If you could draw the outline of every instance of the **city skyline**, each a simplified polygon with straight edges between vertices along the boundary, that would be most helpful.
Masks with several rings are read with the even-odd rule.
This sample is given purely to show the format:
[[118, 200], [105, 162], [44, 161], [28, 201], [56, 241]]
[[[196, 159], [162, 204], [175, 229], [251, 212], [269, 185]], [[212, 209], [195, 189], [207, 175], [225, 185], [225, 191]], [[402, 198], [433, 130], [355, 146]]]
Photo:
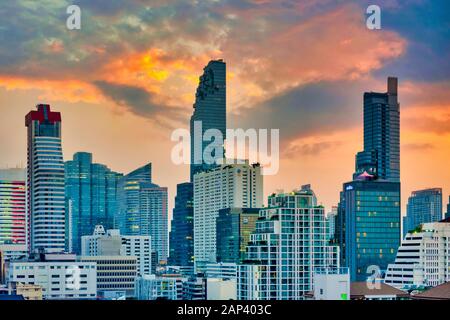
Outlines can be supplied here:
[[[174, 27], [179, 34], [169, 33], [172, 40], [188, 33], [196, 51], [184, 43], [173, 47], [157, 35], [139, 31], [151, 40], [145, 47], [132, 35], [125, 40], [130, 46], [129, 51], [119, 46], [113, 55], [107, 52], [110, 47], [101, 34], [104, 30], [90, 30], [95, 21], [85, 20], [81, 31], [66, 31], [54, 16], [41, 26], [46, 30], [55, 29], [30, 44], [30, 53], [14, 58], [3, 51], [0, 55], [0, 97], [2, 117], [0, 166], [14, 166], [26, 162], [26, 132], [18, 128], [23, 121], [23, 115], [39, 102], [48, 103], [57, 111], [62, 113], [65, 124], [62, 133], [64, 161], [77, 151], [93, 152], [95, 159], [116, 171], [125, 173], [147, 162], [154, 163], [156, 181], [169, 188], [169, 218], [172, 214], [176, 184], [189, 180], [189, 166], [176, 166], [170, 163], [170, 132], [173, 127], [187, 127], [201, 70], [212, 59], [224, 58], [229, 69], [227, 82], [228, 120], [230, 127], [281, 127], [281, 164], [278, 176], [265, 177], [264, 203], [268, 195], [279, 189], [290, 190], [310, 182], [324, 205], [329, 209], [339, 201], [339, 189], [353, 172], [354, 154], [362, 149], [362, 93], [369, 90], [384, 92], [386, 76], [399, 76], [399, 99], [401, 103], [401, 146], [402, 216], [406, 210], [406, 199], [413, 190], [442, 186], [444, 199], [448, 199], [450, 174], [445, 165], [450, 159], [448, 121], [450, 101], [448, 86], [448, 58], [443, 44], [438, 41], [449, 33], [440, 27], [439, 4], [431, 5], [426, 13], [435, 18], [435, 22], [425, 27], [420, 20], [415, 33], [408, 30], [406, 21], [396, 18], [400, 10], [411, 15], [424, 8], [417, 2], [407, 6], [383, 1], [383, 28], [374, 32], [364, 28], [363, 6], [355, 3], [318, 5], [314, 2], [299, 5], [299, 11], [291, 10], [288, 16], [297, 20], [282, 19], [288, 9], [278, 4], [264, 7], [250, 1], [245, 9], [231, 2], [228, 6], [206, 6], [205, 12], [218, 12], [213, 30], [228, 27], [230, 33], [217, 40], [212, 32], [202, 37], [203, 24], [198, 30], [186, 28], [192, 25], [180, 13], [181, 5], [176, 1], [166, 6], [154, 6], [153, 14]], [[307, 50], [295, 55], [297, 45], [291, 44], [288, 49], [274, 48], [272, 55], [275, 59], [268, 59], [267, 48], [251, 32], [240, 37], [235, 33], [250, 23], [244, 20], [248, 15], [267, 25], [267, 33], [282, 44], [287, 44], [298, 38], [311, 45], [317, 54]], [[136, 4], [128, 8], [106, 7], [105, 17], [118, 16], [126, 13], [138, 18], [135, 28], [152, 28], [149, 10], [144, 10]], [[96, 18], [102, 19], [98, 5], [85, 3], [81, 8]], [[82, 38], [83, 28], [89, 29], [91, 39], [99, 39], [97, 46]], [[117, 34], [127, 33], [116, 20], [110, 27]], [[165, 8], [181, 15], [177, 22], [164, 14]], [[76, 45], [89, 49], [87, 58], [72, 48]], [[18, 10], [26, 5], [18, 2], [1, 10]], [[16, 71], [14, 62], [22, 62], [29, 72]], [[91, 70], [98, 61], [100, 71], [94, 79]], [[268, 22], [269, 16], [284, 23], [280, 26]], [[316, 42], [311, 34], [322, 34], [324, 41]], [[343, 31], [333, 34], [334, 24], [342, 25]], [[245, 45], [257, 50], [244, 51], [243, 39], [251, 39]], [[203, 13], [194, 12], [194, 23], [200, 21]], [[18, 22], [27, 17], [26, 10], [18, 14]], [[437, 60], [441, 64], [439, 70], [429, 63]], [[60, 76], [64, 71], [76, 71], [73, 75]], [[282, 58], [288, 65], [277, 63], [275, 58]], [[412, 61], [418, 67], [413, 70], [407, 67]], [[38, 22], [22, 21], [24, 26]], [[354, 30], [351, 37], [344, 31]], [[301, 27], [308, 28], [309, 33], [304, 33]], [[328, 115], [337, 111], [333, 119]], [[372, 47], [371, 43], [384, 44]], [[74, 37], [74, 44], [67, 37]], [[78, 80], [87, 75], [86, 81]], [[259, 30], [255, 24], [251, 30]], [[256, 111], [253, 117], [248, 111]], [[330, 163], [329, 159], [340, 159]]]

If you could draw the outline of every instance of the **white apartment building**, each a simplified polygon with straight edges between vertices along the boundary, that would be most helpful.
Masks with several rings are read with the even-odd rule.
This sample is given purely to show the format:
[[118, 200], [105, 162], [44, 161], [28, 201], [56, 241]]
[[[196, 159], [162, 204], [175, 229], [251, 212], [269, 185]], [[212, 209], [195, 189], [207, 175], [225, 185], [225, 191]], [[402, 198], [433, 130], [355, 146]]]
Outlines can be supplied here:
[[136, 279], [136, 298], [139, 300], [153, 300], [160, 299], [175, 300], [179, 300], [183, 299], [183, 283], [188, 279], [184, 277], [158, 277], [155, 275], [145, 275]]
[[46, 254], [43, 259], [32, 261], [10, 261], [7, 271], [7, 283], [34, 285], [42, 287], [43, 298], [50, 300], [81, 299], [95, 299], [97, 295], [97, 271], [95, 262], [85, 262], [77, 261], [75, 255], [69, 254]]
[[425, 223], [421, 225], [421, 229], [411, 233], [407, 233], [399, 249], [394, 263], [388, 265], [384, 282], [397, 288], [406, 290], [421, 287], [434, 287], [446, 282], [450, 281], [450, 222], [441, 222]]
[[130, 236], [120, 235], [120, 231], [118, 229], [108, 230], [105, 232], [104, 227], [100, 225], [95, 227], [93, 235], [89, 236], [82, 236], [81, 243], [81, 248], [82, 256], [98, 256], [107, 255], [112, 256], [119, 255], [123, 256], [136, 257], [137, 263], [137, 269], [138, 275], [151, 274], [151, 241], [150, 236]]
[[247, 250], [247, 263], [238, 266], [238, 300], [299, 300], [304, 299], [304, 295], [313, 290], [313, 272], [318, 268], [339, 268], [339, 248], [329, 244], [328, 235], [323, 206], [317, 206], [317, 198], [308, 184], [300, 189], [290, 193], [274, 194], [269, 197], [269, 207], [264, 209], [260, 210], [255, 232], [251, 235]]
[[210, 278], [231, 279], [236, 279], [237, 277], [237, 264], [233, 263], [226, 263], [220, 262], [222, 263], [206, 264], [205, 270], [205, 274], [206, 278]]
[[350, 300], [350, 276], [348, 268], [337, 268], [329, 269], [325, 268], [323, 269], [318, 269], [314, 271], [314, 277], [313, 300]]
[[222, 165], [208, 171], [199, 173], [194, 175], [194, 252], [196, 268], [200, 270], [204, 269], [204, 263], [216, 263], [216, 219], [220, 209], [232, 207], [249, 208], [262, 207], [263, 203], [263, 178], [261, 174], [261, 168], [259, 164], [249, 165], [247, 160], [244, 164]]
[[206, 300], [237, 300], [237, 282], [236, 278], [232, 279], [212, 278], [208, 278], [206, 281]]

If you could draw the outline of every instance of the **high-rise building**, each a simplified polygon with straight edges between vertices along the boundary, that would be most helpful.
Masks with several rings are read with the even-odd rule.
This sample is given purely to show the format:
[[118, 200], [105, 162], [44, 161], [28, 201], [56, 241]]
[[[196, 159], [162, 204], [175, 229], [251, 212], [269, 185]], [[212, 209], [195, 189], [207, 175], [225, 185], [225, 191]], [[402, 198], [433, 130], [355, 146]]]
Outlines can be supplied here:
[[125, 256], [131, 256], [136, 257], [137, 263], [137, 271], [138, 275], [147, 275], [151, 274], [151, 245], [150, 236], [125, 236], [120, 234], [119, 230], [114, 229], [105, 231], [102, 225], [96, 225], [93, 235], [82, 237], [81, 256], [114, 256], [118, 255]]
[[5, 169], [0, 171], [0, 245], [5, 244], [16, 244], [27, 245], [27, 226], [26, 203], [26, 189], [25, 185], [26, 173], [25, 169]]
[[439, 285], [446, 282], [450, 281], [450, 270], [449, 266], [450, 258], [450, 220], [438, 222], [426, 223], [422, 224], [415, 230], [407, 233], [398, 251], [395, 261], [388, 266], [385, 279], [385, 283], [403, 290], [410, 290]]
[[74, 154], [73, 159], [65, 162], [65, 183], [66, 205], [68, 220], [68, 251], [80, 254], [81, 250], [81, 237], [87, 235], [91, 235], [96, 225], [102, 225], [108, 229], [113, 228], [113, 222], [114, 216], [117, 210], [117, 188], [119, 179], [122, 175], [111, 170], [103, 164], [92, 163], [92, 153], [79, 152]]
[[35, 250], [41, 248], [48, 252], [63, 252], [65, 248], [66, 221], [65, 204], [65, 190], [64, 167], [61, 140], [61, 113], [50, 111], [50, 106], [45, 104], [39, 104], [36, 111], [29, 112], [24, 120], [28, 131], [27, 195], [27, 208], [29, 228], [30, 250]]
[[448, 218], [450, 218], [450, 195], [449, 198], [447, 206], [447, 211], [445, 215], [446, 220]]
[[169, 249], [168, 246], [168, 196], [166, 187], [161, 187], [153, 183], [151, 177], [151, 164], [148, 164], [122, 177], [119, 182], [119, 186], [118, 197], [119, 201], [118, 212], [115, 223], [115, 228], [119, 229], [122, 235], [147, 235], [151, 237], [151, 247], [156, 253], [156, 261], [159, 263], [166, 263]]
[[238, 265], [238, 299], [245, 300], [298, 300], [303, 299], [305, 294], [313, 289], [313, 274], [317, 268], [339, 268], [339, 246], [330, 245], [327, 236], [327, 231], [324, 210], [323, 206], [317, 205], [317, 199], [309, 185], [305, 185], [299, 190], [284, 194], [272, 194], [269, 198], [268, 208], [264, 208], [259, 211], [259, 218], [256, 223], [256, 231], [251, 236], [247, 254], [247, 259], [242, 265]]
[[197, 173], [194, 177], [194, 252], [196, 268], [200, 270], [205, 263], [212, 262], [216, 262], [216, 220], [220, 209], [235, 207], [242, 208], [258, 208], [262, 207], [263, 181], [261, 173], [261, 168], [259, 164], [248, 165], [248, 161], [244, 164], [226, 165], [222, 165], [206, 172]]
[[189, 182], [177, 184], [177, 194], [175, 198], [175, 205], [173, 211], [173, 216], [170, 235], [170, 242], [169, 265], [176, 266], [186, 266], [193, 265], [194, 259], [194, 234], [193, 227], [194, 223], [193, 208], [193, 184]]
[[[226, 63], [222, 60], [212, 60], [204, 69], [204, 73], [200, 77], [194, 105], [194, 112], [190, 121], [191, 147], [191, 164], [190, 171], [191, 183], [193, 180], [193, 176], [198, 172], [213, 168], [216, 165], [212, 163], [206, 163], [203, 158], [204, 149], [212, 142], [208, 141], [203, 141], [202, 137], [206, 130], [211, 129], [217, 129], [222, 133], [224, 141], [226, 137]], [[216, 160], [223, 158], [224, 152], [221, 154], [214, 154], [213, 157]]]
[[330, 240], [334, 240], [336, 231], [336, 218], [338, 210], [338, 208], [337, 206], [333, 206], [330, 212], [327, 214], [326, 219], [328, 230], [328, 239]]
[[387, 93], [368, 92], [364, 93], [364, 150], [356, 155], [356, 170], [355, 177], [365, 171], [382, 179], [395, 182], [400, 182], [400, 116], [399, 105], [397, 95], [398, 79], [394, 77], [389, 77], [387, 81]]
[[365, 281], [371, 275], [369, 266], [378, 266], [381, 272], [385, 271], [388, 264], [394, 261], [397, 250], [400, 244], [400, 183], [380, 180], [366, 174], [362, 174], [356, 180], [344, 184], [338, 212], [337, 238], [341, 248], [341, 265], [350, 269], [350, 281]]
[[407, 214], [404, 218], [403, 231], [403, 237], [410, 231], [417, 227], [421, 224], [431, 222], [436, 222], [442, 219], [442, 188], [432, 188], [423, 190], [413, 191], [408, 200], [407, 207]]
[[250, 235], [255, 232], [256, 222], [259, 216], [259, 208], [227, 208], [220, 210], [216, 221], [216, 242], [217, 262], [224, 262], [240, 264], [244, 260], [248, 243], [250, 239]]

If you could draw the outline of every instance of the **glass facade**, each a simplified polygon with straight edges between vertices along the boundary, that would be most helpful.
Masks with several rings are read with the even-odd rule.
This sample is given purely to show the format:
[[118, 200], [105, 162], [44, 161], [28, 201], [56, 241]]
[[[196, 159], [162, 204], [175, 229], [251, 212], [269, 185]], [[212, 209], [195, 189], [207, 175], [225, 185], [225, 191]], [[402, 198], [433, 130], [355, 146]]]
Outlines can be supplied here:
[[[194, 112], [190, 121], [191, 147], [191, 160], [190, 175], [192, 183], [194, 174], [212, 168], [216, 164], [208, 164], [203, 161], [203, 151], [212, 141], [203, 141], [202, 137], [206, 130], [211, 129], [217, 129], [222, 133], [224, 141], [226, 137], [226, 64], [221, 60], [214, 60], [209, 62], [199, 80], [194, 106]], [[201, 125], [201, 136], [195, 136], [195, 125]], [[215, 159], [223, 159], [223, 151], [222, 154], [214, 154]]]
[[368, 92], [364, 93], [364, 151], [358, 153], [356, 157], [356, 170], [355, 177], [365, 171], [386, 180], [396, 182], [400, 182], [400, 116], [399, 105], [397, 97], [397, 89], [398, 83], [397, 78], [389, 77], [387, 85], [387, 93]]
[[406, 236], [407, 232], [411, 231], [421, 224], [431, 222], [439, 222], [442, 218], [442, 188], [432, 188], [434, 189], [429, 189], [414, 191], [412, 193], [408, 200], [407, 207], [407, 214], [404, 218], [403, 232], [403, 236]]
[[221, 209], [216, 220], [216, 246], [217, 262], [223, 262], [240, 264], [244, 260], [248, 243], [250, 240], [250, 235], [255, 232], [256, 226], [256, 222], [259, 216], [259, 208], [229, 208], [225, 209]]
[[27, 240], [26, 215], [26, 189], [25, 184], [26, 174], [25, 169], [6, 169], [4, 170], [0, 170], [0, 244], [21, 244], [25, 245]]
[[364, 281], [373, 273], [368, 273], [369, 266], [376, 266], [382, 271], [386, 270], [388, 264], [394, 261], [400, 242], [400, 183], [377, 180], [365, 180], [363, 181], [353, 181], [344, 184], [338, 215], [338, 223], [341, 224], [338, 228], [341, 250], [342, 266], [350, 268], [350, 281]]
[[73, 155], [73, 160], [65, 162], [65, 186], [67, 218], [68, 218], [67, 241], [69, 251], [77, 254], [81, 253], [81, 236], [91, 235], [96, 225], [101, 225], [110, 230], [113, 226], [113, 220], [117, 210], [117, 192], [118, 182], [122, 174], [112, 171], [104, 165], [98, 164], [92, 162], [92, 154], [83, 152], [79, 152]]
[[194, 262], [194, 256], [193, 219], [194, 221], [193, 212], [193, 184], [189, 182], [185, 183], [177, 184], [177, 194], [175, 198], [175, 205], [173, 211], [173, 216], [170, 235], [170, 241], [169, 264], [175, 266], [193, 266]]

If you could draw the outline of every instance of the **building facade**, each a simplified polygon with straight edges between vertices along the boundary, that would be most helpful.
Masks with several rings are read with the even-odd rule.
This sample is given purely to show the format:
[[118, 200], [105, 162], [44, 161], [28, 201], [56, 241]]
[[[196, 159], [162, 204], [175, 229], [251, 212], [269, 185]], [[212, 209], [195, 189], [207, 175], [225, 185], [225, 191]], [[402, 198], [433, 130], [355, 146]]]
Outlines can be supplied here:
[[197, 173], [194, 177], [194, 249], [195, 263], [196, 267], [201, 269], [204, 264], [209, 262], [216, 263], [216, 220], [220, 209], [235, 207], [244, 208], [262, 208], [263, 181], [259, 164], [250, 165], [246, 164], [222, 165], [206, 172]]
[[27, 245], [27, 231], [26, 186], [25, 182], [26, 178], [26, 173], [25, 169], [5, 169], [0, 171], [0, 245], [5, 244], [18, 244]]
[[403, 237], [408, 232], [416, 228], [421, 224], [431, 222], [436, 222], [442, 219], [442, 188], [431, 188], [433, 189], [428, 189], [413, 191], [408, 200], [407, 207], [407, 214], [404, 218], [403, 223]]
[[[191, 149], [191, 164], [190, 171], [191, 183], [195, 174], [215, 167], [215, 163], [206, 163], [202, 156], [205, 149], [211, 142], [209, 141], [203, 141], [203, 136], [206, 131], [210, 129], [215, 129], [221, 131], [224, 141], [226, 137], [226, 63], [222, 60], [214, 60], [209, 62], [199, 80], [199, 84], [197, 88], [194, 106], [194, 111], [190, 121]], [[223, 146], [221, 147], [222, 154], [214, 154], [213, 157], [216, 160], [224, 158]]]
[[286, 194], [272, 194], [269, 198], [269, 207], [260, 210], [255, 233], [251, 235], [250, 242], [248, 246], [247, 259], [242, 265], [238, 265], [238, 299], [247, 300], [300, 300], [305, 298], [305, 294], [313, 289], [313, 272], [318, 268], [339, 268], [339, 248], [329, 244], [323, 206], [318, 206], [316, 196], [307, 184], [300, 189]]
[[117, 210], [117, 193], [118, 181], [122, 175], [111, 170], [103, 164], [92, 163], [92, 153], [79, 152], [74, 154], [73, 159], [65, 162], [65, 183], [66, 209], [68, 213], [68, 251], [80, 254], [81, 250], [81, 237], [87, 235], [91, 235], [96, 225], [102, 225], [109, 229], [113, 228], [113, 222], [114, 216]]
[[341, 195], [338, 224], [340, 222], [338, 238], [341, 249], [341, 265], [350, 269], [350, 281], [365, 281], [369, 274], [370, 266], [377, 266], [381, 273], [385, 271], [388, 264], [394, 261], [397, 250], [400, 244], [400, 183], [377, 180], [362, 174], [358, 179], [344, 184]]
[[250, 235], [255, 232], [256, 222], [259, 216], [259, 208], [227, 208], [220, 210], [216, 221], [216, 240], [217, 262], [223, 262], [240, 264], [245, 258], [247, 246], [250, 239]]
[[194, 259], [194, 229], [193, 184], [189, 182], [185, 183], [177, 184], [177, 194], [175, 198], [175, 205], [173, 211], [173, 215], [170, 234], [169, 265], [178, 266], [189, 266], [193, 265]]
[[65, 251], [66, 229], [65, 190], [64, 167], [61, 139], [61, 114], [57, 112], [52, 112], [49, 105], [39, 104], [36, 111], [29, 112], [25, 118], [25, 123], [28, 130], [27, 199], [27, 210], [29, 227], [30, 251], [42, 248], [48, 252], [61, 252]]
[[169, 239], [168, 234], [168, 195], [166, 187], [161, 187], [152, 183], [151, 172], [151, 164], [148, 164], [122, 177], [119, 182], [119, 205], [115, 223], [115, 228], [120, 230], [121, 235], [146, 235], [151, 237], [151, 243], [152, 249], [156, 254], [156, 263], [166, 263], [169, 249], [168, 244]]
[[387, 81], [387, 93], [368, 92], [364, 93], [364, 150], [356, 155], [356, 168], [355, 177], [365, 171], [382, 179], [394, 182], [400, 182], [400, 112], [398, 100], [398, 79], [394, 77], [389, 77]]
[[407, 233], [398, 251], [394, 262], [388, 266], [385, 279], [385, 283], [403, 290], [411, 290], [429, 287], [434, 287], [446, 282], [450, 281], [450, 221], [441, 221], [443, 222], [425, 223], [421, 225], [413, 231]]

